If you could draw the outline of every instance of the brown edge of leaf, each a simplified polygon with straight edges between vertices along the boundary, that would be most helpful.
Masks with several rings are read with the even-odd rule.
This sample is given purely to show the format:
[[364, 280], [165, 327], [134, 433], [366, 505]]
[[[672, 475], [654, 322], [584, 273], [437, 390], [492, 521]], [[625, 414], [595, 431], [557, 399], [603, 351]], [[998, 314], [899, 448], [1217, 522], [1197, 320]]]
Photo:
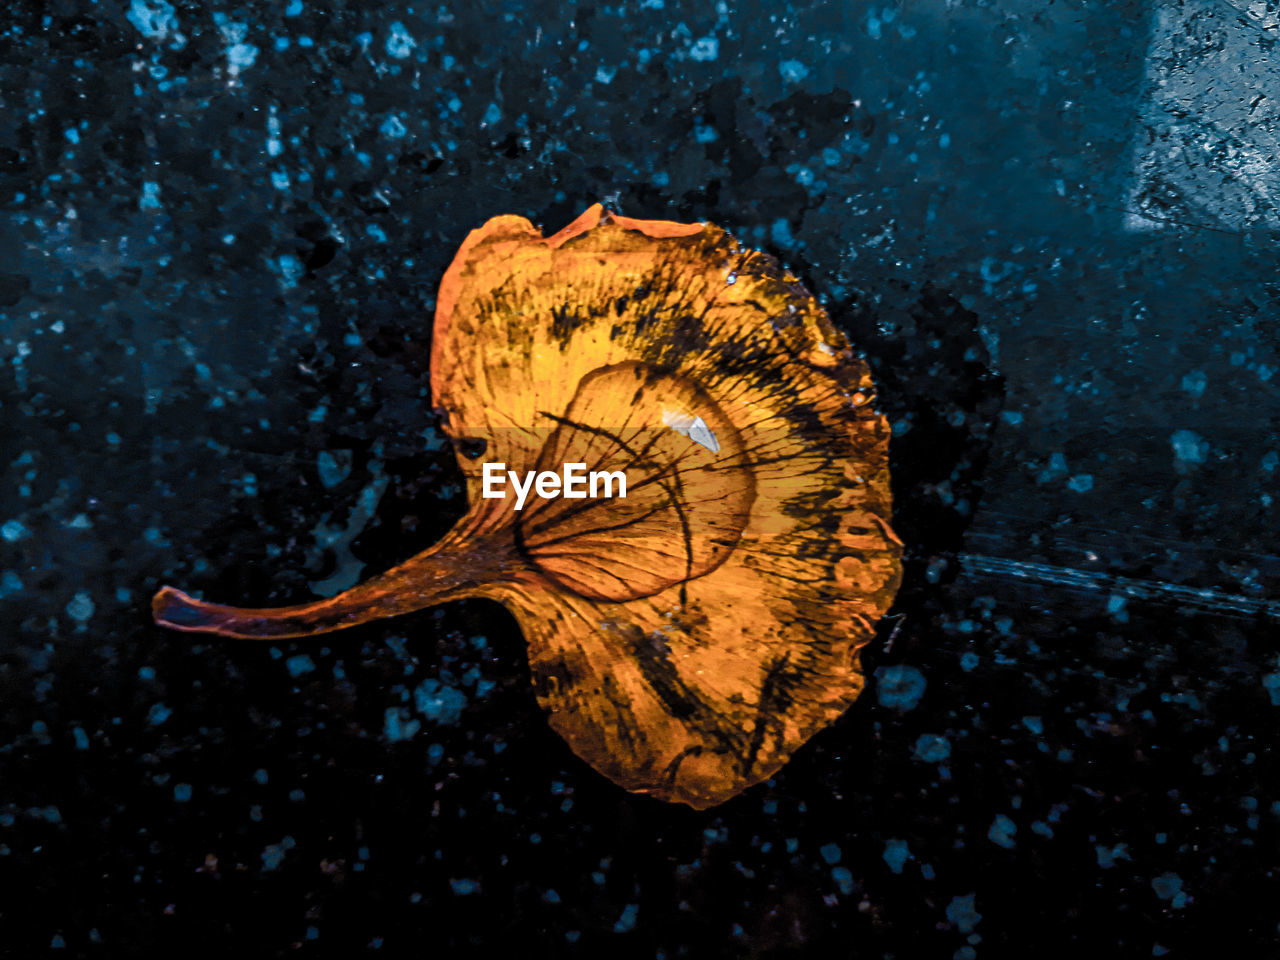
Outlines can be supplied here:
[[687, 224], [664, 220], [647, 220], [628, 218], [609, 212], [599, 203], [595, 203], [564, 228], [545, 238], [528, 219], [517, 215], [502, 215], [492, 218], [468, 234], [442, 278], [438, 293], [433, 330], [430, 371], [433, 389], [437, 382], [441, 353], [453, 312], [462, 291], [463, 271], [474, 249], [484, 243], [499, 239], [514, 241], [541, 242], [553, 250], [604, 223], [613, 223], [624, 229], [637, 231], [646, 236], [657, 239], [691, 236], [705, 230], [706, 224], [702, 222]]

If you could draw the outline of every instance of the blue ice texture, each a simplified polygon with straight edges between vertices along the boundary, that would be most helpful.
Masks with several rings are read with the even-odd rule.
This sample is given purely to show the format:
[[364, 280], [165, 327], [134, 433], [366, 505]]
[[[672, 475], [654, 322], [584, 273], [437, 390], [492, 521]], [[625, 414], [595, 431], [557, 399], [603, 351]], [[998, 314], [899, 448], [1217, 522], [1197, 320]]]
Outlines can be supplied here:
[[1013, 837], [1017, 830], [1016, 824], [1005, 814], [997, 814], [988, 832], [988, 839], [1000, 846], [1007, 849], [1015, 848], [1016, 842]]
[[918, 705], [926, 687], [926, 679], [918, 669], [909, 665], [902, 664], [882, 667], [876, 670], [877, 685], [876, 689], [878, 702], [882, 706], [905, 711], [909, 711]]
[[912, 858], [908, 843], [904, 840], [889, 838], [886, 842], [882, 856], [884, 860], [894, 874], [901, 874], [907, 860]]
[[946, 908], [946, 916], [949, 922], [955, 925], [961, 933], [970, 934], [983, 917], [977, 912], [975, 906], [976, 894], [971, 893], [963, 896], [957, 896], [953, 898]]
[[914, 756], [918, 759], [925, 762], [940, 762], [949, 758], [951, 751], [950, 743], [945, 736], [931, 733], [924, 733], [917, 738], [913, 750]]

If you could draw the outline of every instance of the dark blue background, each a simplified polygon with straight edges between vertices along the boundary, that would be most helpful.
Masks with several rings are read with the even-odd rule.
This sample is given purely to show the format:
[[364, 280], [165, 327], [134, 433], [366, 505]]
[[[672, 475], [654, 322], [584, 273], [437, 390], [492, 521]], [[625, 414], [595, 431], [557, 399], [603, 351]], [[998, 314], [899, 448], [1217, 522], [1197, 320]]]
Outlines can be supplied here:
[[[551, 956], [811, 956], [984, 958], [1093, 952], [1106, 957], [1265, 955], [1276, 948], [1280, 818], [1274, 738], [1280, 707], [1275, 504], [1280, 398], [1275, 267], [1273, 15], [1242, 0], [1137, 3], [956, 2], [722, 5], [646, 0], [612, 4], [102, 3], [10, 3], [0, 42], [0, 855], [0, 950], [118, 957], [161, 948], [193, 953], [454, 955], [486, 945]], [[634, 217], [714, 221], [789, 264], [867, 354], [894, 424], [895, 524], [909, 546], [908, 583], [866, 662], [883, 680], [771, 782], [704, 814], [625, 794], [585, 767], [547, 727], [533, 699], [519, 631], [499, 606], [469, 602], [301, 645], [209, 642], [154, 629], [147, 600], [166, 581], [224, 601], [279, 605], [333, 590], [429, 546], [464, 509], [459, 472], [430, 411], [427, 363], [435, 287], [461, 239], [491, 215], [517, 212], [553, 232], [596, 200]]]

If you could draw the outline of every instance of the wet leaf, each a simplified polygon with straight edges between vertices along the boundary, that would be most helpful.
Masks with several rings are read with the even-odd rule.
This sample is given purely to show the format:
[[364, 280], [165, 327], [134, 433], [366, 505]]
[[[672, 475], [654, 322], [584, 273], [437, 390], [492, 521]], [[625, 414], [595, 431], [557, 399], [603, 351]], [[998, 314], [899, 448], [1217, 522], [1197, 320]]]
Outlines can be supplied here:
[[[157, 622], [180, 629], [249, 637], [302, 637], [467, 596], [497, 598], [516, 615], [527, 640], [537, 696], [553, 726], [586, 762], [627, 789], [705, 809], [776, 773], [798, 747], [841, 714], [864, 688], [859, 656], [900, 583], [900, 544], [889, 528], [888, 424], [875, 410], [869, 372], [809, 293], [765, 254], [745, 249], [715, 225], [628, 220], [594, 206], [559, 234], [544, 239], [523, 217], [496, 217], [467, 238], [440, 285], [431, 364], [433, 395], [459, 451], [472, 512], [436, 547], [336, 598], [277, 610], [246, 610], [203, 603], [167, 587], [153, 601]], [[484, 498], [485, 464], [499, 464], [522, 479], [531, 471], [562, 474], [566, 463], [626, 478], [626, 497], [541, 495], [531, 486], [520, 510], [508, 482], [505, 497]]]

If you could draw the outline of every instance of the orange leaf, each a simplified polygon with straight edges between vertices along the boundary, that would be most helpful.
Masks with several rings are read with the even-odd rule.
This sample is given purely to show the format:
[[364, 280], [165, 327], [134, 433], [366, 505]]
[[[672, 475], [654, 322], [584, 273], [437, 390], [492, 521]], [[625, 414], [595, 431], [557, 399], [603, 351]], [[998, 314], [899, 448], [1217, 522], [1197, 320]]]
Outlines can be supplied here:
[[[624, 788], [705, 809], [774, 774], [800, 745], [839, 716], [863, 689], [859, 652], [892, 602], [901, 578], [901, 545], [889, 527], [888, 424], [873, 408], [870, 374], [810, 294], [768, 255], [743, 248], [715, 225], [632, 220], [611, 215], [597, 205], [549, 239], [521, 217], [496, 217], [468, 236], [441, 283], [431, 359], [432, 388], [467, 480], [470, 514], [435, 547], [337, 597], [293, 607], [253, 610], [204, 603], [166, 586], [152, 602], [156, 622], [175, 628], [246, 637], [289, 637], [321, 633], [463, 597], [497, 598], [514, 613], [526, 637], [537, 696], [552, 725], [584, 760]], [[505, 498], [483, 496], [486, 462], [524, 479], [530, 471], [563, 474], [566, 463], [624, 478], [627, 496], [560, 496], [574, 490], [530, 487], [520, 507], [508, 481]]]

